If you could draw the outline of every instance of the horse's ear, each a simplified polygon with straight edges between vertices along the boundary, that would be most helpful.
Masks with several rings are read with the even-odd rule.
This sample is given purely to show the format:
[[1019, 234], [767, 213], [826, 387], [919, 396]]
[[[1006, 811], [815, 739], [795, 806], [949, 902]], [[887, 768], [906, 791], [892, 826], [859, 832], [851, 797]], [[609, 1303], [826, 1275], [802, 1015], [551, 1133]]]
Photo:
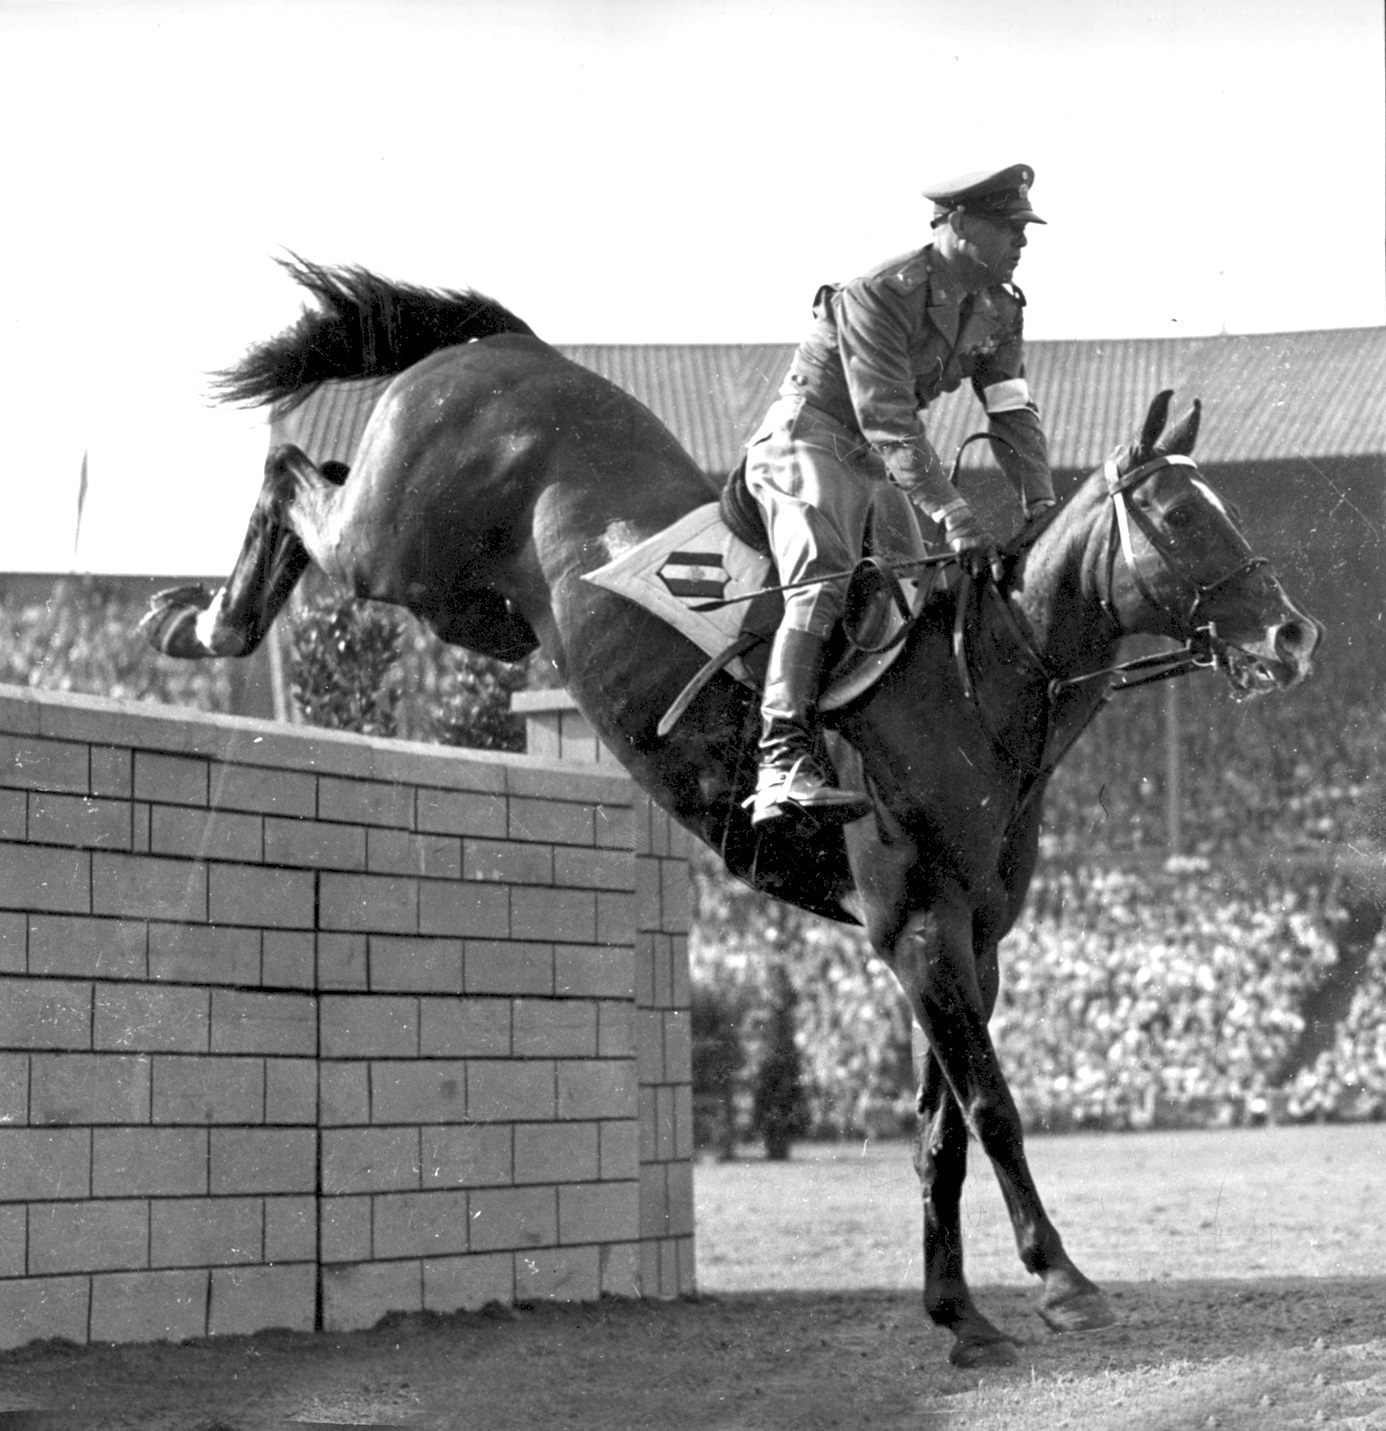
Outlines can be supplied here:
[[1201, 415], [1201, 402], [1195, 398], [1190, 409], [1164, 437], [1160, 442], [1156, 451], [1160, 454], [1179, 454], [1185, 456], [1190, 456], [1197, 437]]
[[1157, 394], [1150, 406], [1139, 437], [1132, 454], [1134, 462], [1139, 463], [1147, 461], [1155, 451], [1157, 442], [1166, 422], [1174, 390], [1164, 390]]

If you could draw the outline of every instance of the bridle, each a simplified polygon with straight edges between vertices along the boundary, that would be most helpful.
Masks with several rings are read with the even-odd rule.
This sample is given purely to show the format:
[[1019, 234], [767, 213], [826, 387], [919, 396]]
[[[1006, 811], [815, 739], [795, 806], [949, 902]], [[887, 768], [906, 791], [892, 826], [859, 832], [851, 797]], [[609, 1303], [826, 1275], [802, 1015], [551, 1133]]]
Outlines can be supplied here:
[[[1162, 454], [1121, 475], [1114, 455], [1106, 460], [1102, 471], [1110, 504], [1105, 590], [1098, 599], [1114, 622], [1119, 621], [1113, 600], [1119, 552], [1141, 597], [1185, 635], [1181, 646], [1074, 676], [1056, 676], [1022, 627], [1004, 593], [994, 589], [995, 598], [1012, 634], [1028, 658], [1046, 677], [1043, 746], [1034, 778], [1052, 771], [1087, 724], [1085, 720], [1057, 752], [1046, 758], [1054, 723], [1054, 701], [1064, 692], [1105, 680], [1104, 702], [1116, 693], [1218, 665], [1230, 645], [1218, 636], [1215, 622], [1200, 620], [1205, 602], [1230, 583], [1268, 563], [1268, 559], [1254, 554], [1242, 534], [1228, 524], [1243, 557], [1234, 567], [1210, 580], [1200, 580], [1185, 568], [1177, 548], [1139, 505], [1131, 503], [1127, 496], [1161, 470], [1174, 466], [1197, 467], [1191, 458], [1180, 454]], [[966, 696], [975, 704], [994, 744], [1005, 750], [977, 694], [967, 666], [965, 632], [973, 579], [965, 574], [958, 598], [953, 635], [954, 657]], [[1137, 527], [1166, 570], [1175, 578], [1179, 595], [1167, 600], [1154, 587], [1141, 567], [1132, 538], [1132, 526]]]

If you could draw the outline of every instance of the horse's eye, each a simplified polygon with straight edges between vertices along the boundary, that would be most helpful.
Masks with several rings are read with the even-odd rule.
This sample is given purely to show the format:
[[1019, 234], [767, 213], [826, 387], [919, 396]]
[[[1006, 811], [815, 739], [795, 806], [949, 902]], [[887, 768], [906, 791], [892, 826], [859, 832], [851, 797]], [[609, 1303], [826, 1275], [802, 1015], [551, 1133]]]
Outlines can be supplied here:
[[1193, 513], [1188, 506], [1179, 506], [1167, 511], [1165, 518], [1166, 523], [1170, 528], [1179, 529], [1187, 527], [1193, 521]]

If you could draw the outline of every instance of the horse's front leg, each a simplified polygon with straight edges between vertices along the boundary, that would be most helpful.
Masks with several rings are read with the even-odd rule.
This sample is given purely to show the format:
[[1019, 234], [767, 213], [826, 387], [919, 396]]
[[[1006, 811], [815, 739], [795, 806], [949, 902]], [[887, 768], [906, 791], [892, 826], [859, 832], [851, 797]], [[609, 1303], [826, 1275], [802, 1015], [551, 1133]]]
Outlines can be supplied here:
[[1012, 1341], [977, 1309], [964, 1277], [960, 1208], [967, 1161], [968, 1137], [966, 1122], [934, 1056], [926, 1054], [919, 1094], [914, 1159], [923, 1201], [924, 1305], [932, 1321], [952, 1331], [956, 1339], [949, 1358], [953, 1365], [968, 1367], [1010, 1365], [1016, 1360]]
[[263, 486], [250, 520], [239, 557], [225, 587], [214, 594], [197, 584], [156, 593], [142, 624], [152, 645], [165, 655], [188, 659], [248, 655], [258, 646], [312, 558], [298, 529], [308, 520], [320, 525], [322, 512], [339, 486], [345, 471], [337, 463], [318, 468], [297, 447], [285, 446], [275, 449], [267, 459]]

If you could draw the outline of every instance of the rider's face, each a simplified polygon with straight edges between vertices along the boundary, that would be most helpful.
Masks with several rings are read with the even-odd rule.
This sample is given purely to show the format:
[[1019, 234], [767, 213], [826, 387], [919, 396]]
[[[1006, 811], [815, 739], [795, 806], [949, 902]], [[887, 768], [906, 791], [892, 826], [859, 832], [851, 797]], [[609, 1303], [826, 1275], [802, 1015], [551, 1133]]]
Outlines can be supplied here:
[[1010, 282], [1027, 241], [1025, 222], [1018, 220], [994, 218], [979, 214], [962, 214], [959, 229], [959, 249], [995, 283]]

